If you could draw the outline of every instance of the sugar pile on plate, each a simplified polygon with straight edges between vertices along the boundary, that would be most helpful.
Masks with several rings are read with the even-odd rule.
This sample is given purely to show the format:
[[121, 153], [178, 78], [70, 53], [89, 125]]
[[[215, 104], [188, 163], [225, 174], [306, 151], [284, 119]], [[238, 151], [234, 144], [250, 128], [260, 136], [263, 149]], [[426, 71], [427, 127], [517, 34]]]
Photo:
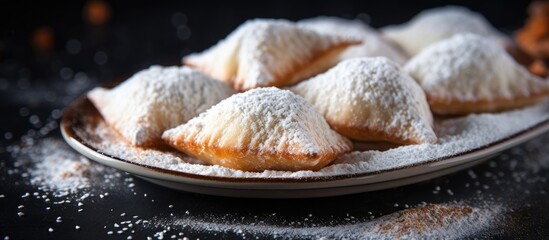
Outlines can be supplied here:
[[217, 166], [205, 165], [199, 160], [175, 153], [141, 149], [132, 147], [120, 140], [112, 130], [103, 122], [89, 127], [85, 133], [90, 144], [104, 153], [139, 164], [188, 173], [219, 177], [262, 178], [289, 178], [322, 177], [352, 174], [368, 173], [399, 168], [426, 162], [434, 161], [468, 152], [498, 142], [549, 120], [549, 101], [527, 108], [495, 114], [474, 114], [463, 117], [437, 120], [435, 124], [435, 130], [440, 140], [435, 144], [409, 145], [383, 151], [370, 150], [361, 152], [357, 151], [344, 155], [338, 159], [333, 164], [318, 171], [299, 171], [295, 172], [281, 171], [246, 172]]

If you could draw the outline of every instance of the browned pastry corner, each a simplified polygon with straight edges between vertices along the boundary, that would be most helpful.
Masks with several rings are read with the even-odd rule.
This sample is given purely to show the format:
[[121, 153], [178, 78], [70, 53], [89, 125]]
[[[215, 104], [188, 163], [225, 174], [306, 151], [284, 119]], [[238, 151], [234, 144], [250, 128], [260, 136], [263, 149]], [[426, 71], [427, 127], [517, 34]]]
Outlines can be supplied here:
[[546, 58], [549, 57], [549, 2], [542, 1], [532, 2], [529, 8], [529, 17], [526, 21], [524, 27], [516, 32], [515, 37], [519, 46], [529, 54], [536, 57]]
[[548, 77], [549, 73], [549, 68], [547, 65], [547, 60], [540, 58], [535, 58], [527, 53], [522, 49], [514, 43], [512, 43], [505, 46], [506, 51], [513, 57], [515, 61], [528, 69], [531, 73], [544, 78]]
[[516, 44], [514, 43], [510, 43], [505, 45], [505, 50], [513, 57], [516, 62], [528, 68], [534, 61], [535, 60], [530, 54], [526, 52], [520, 47]]
[[525, 57], [510, 51], [510, 52], [518, 62], [528, 67], [528, 68], [532, 73], [542, 77], [546, 77], [548, 67], [545, 60], [549, 59], [549, 1], [534, 1], [529, 7], [529, 17], [526, 21], [524, 26], [515, 33], [515, 38], [520, 49], [532, 57], [531, 61], [525, 61]]
[[544, 91], [533, 95], [517, 97], [512, 99], [503, 98], [493, 99], [483, 99], [472, 101], [464, 101], [430, 98], [428, 95], [428, 100], [432, 110], [436, 115], [451, 116], [458, 116], [473, 113], [496, 112], [500, 112], [535, 104], [540, 102], [547, 98], [549, 91]]
[[529, 71], [534, 74], [541, 77], [546, 78], [549, 74], [548, 66], [547, 65], [545, 61], [541, 59], [535, 59], [528, 67]]

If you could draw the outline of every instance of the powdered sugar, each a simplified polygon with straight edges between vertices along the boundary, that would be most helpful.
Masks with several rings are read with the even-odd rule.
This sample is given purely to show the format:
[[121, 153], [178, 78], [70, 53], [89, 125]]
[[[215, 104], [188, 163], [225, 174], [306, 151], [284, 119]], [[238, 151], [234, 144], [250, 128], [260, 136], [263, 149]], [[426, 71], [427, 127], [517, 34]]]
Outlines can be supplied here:
[[[22, 177], [27, 177], [30, 184], [37, 187], [42, 193], [34, 193], [35, 196], [42, 196], [47, 203], [61, 204], [65, 202], [69, 202], [73, 199], [79, 201], [101, 192], [95, 191], [91, 191], [92, 184], [96, 184], [96, 189], [103, 191], [116, 187], [116, 181], [123, 176], [115, 170], [93, 163], [70, 148], [66, 143], [59, 139], [51, 138], [46, 138], [26, 143], [26, 146], [20, 147], [15, 145], [8, 148], [12, 155], [18, 158], [14, 163], [15, 169], [11, 171], [23, 171]], [[109, 195], [106, 191], [104, 194]]]
[[315, 18], [300, 20], [297, 24], [302, 27], [314, 30], [320, 33], [336, 35], [354, 39], [361, 39], [362, 43], [359, 45], [351, 47], [341, 54], [340, 59], [348, 59], [358, 57], [368, 57], [383, 56], [403, 66], [407, 60], [407, 57], [383, 38], [376, 30], [365, 24], [357, 20], [350, 20], [334, 17], [317, 17]]
[[130, 147], [119, 140], [103, 122], [89, 126], [90, 128], [78, 134], [88, 139], [88, 143], [105, 153], [140, 164], [178, 171], [209, 176], [232, 177], [287, 178], [319, 177], [374, 172], [402, 167], [452, 156], [479, 148], [506, 138], [536, 125], [549, 119], [549, 103], [544, 103], [532, 107], [496, 114], [481, 114], [451, 119], [440, 120], [435, 122], [435, 129], [439, 140], [437, 144], [426, 144], [400, 147], [385, 151], [373, 151], [355, 152], [342, 156], [334, 164], [317, 171], [299, 171], [295, 172], [279, 171], [248, 172], [229, 169], [215, 165], [210, 166], [198, 164], [191, 164], [188, 157], [179, 157], [169, 153]]
[[[433, 119], [425, 95], [419, 85], [397, 65], [393, 62], [383, 57], [359, 58], [346, 60], [324, 73], [290, 88], [294, 92], [300, 95], [313, 104], [316, 108], [327, 120], [333, 128], [337, 130], [341, 127], [356, 128], [358, 133], [353, 133], [349, 137], [354, 139], [363, 140], [369, 137], [374, 133], [384, 133], [393, 139], [374, 139], [379, 140], [412, 143], [435, 143], [437, 138], [432, 129]], [[343, 135], [350, 134], [343, 131]]]
[[495, 40], [494, 42], [505, 41], [503, 36], [491, 26], [489, 22], [481, 15], [463, 7], [453, 6], [442, 7], [425, 10], [420, 13], [407, 23], [396, 26], [389, 26], [382, 29], [384, 36], [398, 44], [406, 51], [409, 56], [414, 56], [424, 48], [435, 42], [451, 37], [456, 34], [463, 33], [473, 33], [489, 37]]
[[302, 98], [288, 91], [275, 88], [259, 88], [235, 95], [221, 102], [196, 118], [177, 128], [168, 131], [163, 135], [171, 139], [176, 138], [182, 133], [186, 140], [196, 143], [229, 149], [256, 149], [261, 152], [266, 151], [295, 154], [321, 154], [332, 151], [341, 152], [349, 148], [343, 138], [329, 128], [322, 116], [315, 112], [313, 107]]
[[[36, 162], [29, 171], [31, 178], [31, 184], [40, 186], [40, 190], [55, 192], [57, 196], [71, 193], [90, 187], [88, 176], [92, 170], [89, 160], [68, 150], [65, 143], [49, 139], [42, 142], [35, 148], [36, 152], [29, 152], [29, 157], [33, 159], [40, 159], [40, 161]], [[60, 150], [58, 149], [65, 149], [65, 151]]]
[[[301, 76], [297, 72], [316, 57], [334, 47], [342, 45], [349, 45], [348, 40], [338, 36], [320, 34], [314, 31], [298, 27], [293, 23], [286, 20], [256, 19], [245, 22], [226, 38], [202, 53], [188, 55], [183, 59], [184, 63], [194, 66], [217, 78], [227, 81], [238, 90], [245, 90], [257, 87], [278, 86], [292, 83], [310, 76]], [[319, 72], [307, 73], [314, 74]]]
[[118, 86], [110, 90], [99, 88], [92, 90], [88, 95], [105, 119], [129, 141], [135, 145], [149, 144], [155, 141], [160, 141], [160, 136], [164, 130], [177, 126], [196, 116], [218, 102], [234, 93], [225, 83], [212, 79], [199, 71], [186, 67], [167, 67], [153, 66], [138, 73]]
[[346, 155], [339, 159], [337, 163], [350, 164], [356, 169], [369, 170], [381, 170], [406, 166], [432, 160], [455, 155], [475, 149], [506, 138], [516, 133], [529, 128], [539, 123], [549, 119], [549, 103], [545, 103], [534, 107], [497, 114], [475, 114], [464, 117], [453, 119], [440, 120], [436, 122], [435, 129], [439, 140], [437, 144], [427, 144], [415, 146], [406, 146], [382, 152], [376, 151], [357, 152]]
[[225, 222], [221, 219], [213, 219], [209, 221], [201, 219], [196, 219], [190, 216], [176, 217], [154, 218], [142, 225], [148, 228], [160, 228], [165, 230], [156, 233], [162, 237], [167, 236], [187, 226], [194, 226], [193, 231], [207, 231], [211, 233], [233, 233], [243, 237], [277, 236], [287, 239], [303, 238], [324, 239], [376, 239], [380, 238], [401, 239], [432, 238], [453, 239], [472, 235], [489, 228], [499, 221], [498, 215], [503, 211], [500, 206], [491, 206], [473, 207], [464, 203], [450, 203], [448, 204], [434, 204], [420, 205], [415, 208], [399, 211], [373, 220], [332, 226], [328, 225], [320, 226], [308, 226], [305, 222], [300, 225], [291, 224], [281, 225], [272, 225], [264, 223], [240, 223], [235, 218]]
[[[158, 239], [175, 238], [203, 233], [220, 238], [234, 236], [245, 238], [253, 237], [258, 238], [272, 237], [288, 239], [305, 238], [321, 239], [326, 238], [364, 239], [364, 237], [401, 239], [420, 238], [459, 238], [471, 236], [479, 236], [492, 230], [497, 231], [497, 227], [505, 218], [504, 214], [511, 210], [503, 207], [501, 203], [490, 202], [485, 195], [478, 195], [482, 199], [474, 200], [475, 204], [449, 201], [445, 203], [421, 204], [412, 207], [400, 202], [406, 209], [389, 214], [377, 213], [378, 206], [374, 206], [374, 214], [365, 212], [367, 208], [358, 209], [362, 216], [341, 218], [342, 213], [334, 217], [324, 216], [315, 219], [311, 214], [297, 214], [304, 217], [296, 220], [286, 219], [284, 214], [277, 212], [264, 216], [249, 216], [245, 214], [223, 215], [231, 210], [224, 210], [210, 214], [204, 214], [184, 209], [195, 206], [191, 200], [191, 206], [177, 206], [182, 196], [185, 202], [190, 200], [183, 195], [173, 198], [175, 205], [164, 203], [164, 208], [152, 199], [155, 194], [166, 194], [162, 191], [151, 194], [123, 194], [117, 199], [134, 201], [143, 204], [142, 199], [151, 199], [152, 204], [144, 206], [154, 207], [158, 212], [149, 217], [143, 218], [137, 215], [137, 210], [120, 207], [115, 210], [104, 208], [103, 202], [98, 199], [83, 202], [84, 198], [90, 196], [89, 191], [70, 191], [65, 200], [86, 193], [72, 205], [83, 207], [95, 208], [102, 214], [108, 214], [103, 227], [99, 226], [86, 230], [103, 231], [107, 235], [113, 235], [126, 238], [147, 235]], [[67, 159], [79, 159], [78, 155], [59, 140], [47, 139], [41, 141], [31, 149], [26, 147], [24, 152], [35, 151], [40, 159], [50, 156], [66, 155]], [[52, 232], [59, 231], [56, 227], [72, 220], [67, 214], [57, 217], [55, 226], [45, 229]], [[91, 162], [89, 175], [75, 175], [76, 178], [92, 179], [96, 174], [94, 168], [101, 166]], [[522, 163], [516, 171], [518, 179], [529, 179], [522, 168], [530, 168]], [[94, 179], [88, 186], [97, 190], [102, 184]], [[509, 184], [517, 184], [514, 180], [502, 176], [501, 180]], [[37, 196], [27, 192], [23, 197], [31, 201]], [[122, 186], [126, 181], [116, 179], [112, 182]], [[543, 148], [542, 141], [538, 141], [535, 148]], [[363, 201], [363, 199], [348, 198], [352, 202]], [[535, 159], [540, 162], [541, 151]], [[23, 206], [20, 216], [25, 216]], [[41, 160], [37, 160], [32, 164], [39, 164]], [[228, 206], [233, 206], [234, 202], [230, 201]], [[479, 178], [487, 174], [479, 173]], [[202, 197], [195, 201], [204, 201]], [[62, 200], [53, 204], [62, 204]], [[414, 201], [409, 198], [403, 201]], [[537, 163], [529, 162], [537, 167]], [[397, 200], [395, 195], [391, 200]], [[71, 201], [63, 200], [66, 204]], [[141, 180], [135, 184], [142, 184]], [[282, 205], [281, 209], [288, 209]], [[494, 182], [491, 186], [497, 186]]]
[[[76, 182], [88, 181], [90, 189], [79, 189], [70, 184], [68, 195], [56, 200], [29, 192], [19, 195], [1, 194], [0, 198], [22, 198], [25, 203], [16, 216], [23, 221], [30, 215], [40, 216], [53, 223], [39, 227], [47, 234], [50, 227], [55, 234], [66, 228], [62, 225], [77, 223], [81, 231], [102, 232], [106, 237], [141, 238], [148, 236], [161, 239], [190, 237], [205, 234], [216, 238], [249, 237], [268, 238], [364, 238], [368, 236], [375, 238], [458, 238], [491, 236], [501, 233], [499, 226], [506, 225], [506, 231], [517, 231], [530, 225], [522, 222], [517, 225], [511, 217], [524, 206], [525, 199], [534, 199], [545, 196], [546, 175], [542, 174], [547, 168], [547, 135], [505, 152], [497, 159], [474, 169], [412, 187], [406, 187], [391, 191], [383, 191], [326, 200], [335, 202], [337, 210], [320, 217], [314, 208], [326, 202], [321, 200], [292, 201], [288, 202], [268, 201], [273, 207], [264, 209], [265, 215], [256, 208], [246, 209], [246, 203], [254, 204], [254, 199], [242, 204], [240, 199], [217, 201], [220, 199], [186, 194], [176, 194], [172, 191], [164, 191], [142, 181], [133, 182], [131, 178], [113, 169], [91, 162], [88, 170]], [[516, 127], [532, 124], [531, 120], [523, 124], [523, 120], [540, 118], [539, 114], [547, 114], [549, 105], [502, 114], [510, 118], [503, 118], [497, 114], [484, 114], [484, 120], [476, 124], [472, 124], [478, 116], [473, 114], [469, 120], [454, 119], [439, 121], [443, 135], [454, 135], [458, 138], [469, 138], [460, 133], [462, 128], [474, 135], [470, 140], [478, 143], [480, 136], [474, 136], [475, 130], [480, 134], [493, 133], [498, 136], [509, 134]], [[17, 172], [10, 174], [23, 176], [35, 168], [33, 164], [38, 164], [51, 156], [60, 156], [80, 162], [82, 158], [59, 139], [35, 140], [35, 145], [25, 145], [20, 150], [17, 144], [6, 150], [16, 155]], [[112, 143], [116, 143], [116, 134], [102, 121], [96, 130], [106, 131], [93, 136], [113, 135]], [[104, 226], [83, 220], [91, 210], [97, 211], [96, 216], [104, 222]], [[509, 126], [499, 130], [500, 124], [484, 131], [481, 127], [510, 119]], [[46, 210], [31, 212], [28, 208], [39, 203], [46, 200]], [[117, 205], [114, 210], [106, 205], [111, 202], [129, 202], [145, 207], [137, 208], [130, 204]], [[24, 160], [19, 154], [36, 153], [29, 164], [20, 165]], [[104, 192], [106, 184], [113, 184], [118, 195]], [[395, 210], [407, 208], [391, 214], [383, 209], [394, 202]], [[39, 187], [44, 185], [52, 189], [47, 177], [44, 182], [36, 182], [32, 185]], [[123, 192], [124, 188], [132, 191], [135, 184], [137, 191], [146, 189], [153, 192]], [[36, 171], [29, 179], [45, 175], [43, 171]], [[421, 199], [433, 204], [415, 206]], [[63, 209], [54, 213], [48, 211], [49, 207]], [[79, 218], [75, 218], [72, 212], [78, 207]], [[175, 159], [171, 156], [157, 161]], [[308, 210], [314, 211], [315, 216], [309, 215]], [[430, 187], [437, 196], [430, 195]], [[154, 213], [142, 209], [155, 209]], [[494, 140], [491, 136], [482, 141]], [[151, 153], [152, 158], [161, 156]], [[73, 169], [70, 163], [66, 169]], [[107, 194], [110, 200], [103, 199]], [[455, 198], [463, 200], [452, 202]], [[213, 204], [215, 211], [210, 212]], [[132, 147], [119, 145], [127, 149]]]
[[529, 73], [527, 69], [517, 63], [503, 48], [484, 37], [472, 34], [459, 34], [449, 39], [441, 41], [430, 46], [408, 62], [404, 69], [414, 77], [421, 85], [430, 99], [446, 102], [457, 101], [477, 101], [481, 100], [490, 101], [496, 101], [502, 99], [511, 99], [530, 96], [549, 91], [549, 83]]

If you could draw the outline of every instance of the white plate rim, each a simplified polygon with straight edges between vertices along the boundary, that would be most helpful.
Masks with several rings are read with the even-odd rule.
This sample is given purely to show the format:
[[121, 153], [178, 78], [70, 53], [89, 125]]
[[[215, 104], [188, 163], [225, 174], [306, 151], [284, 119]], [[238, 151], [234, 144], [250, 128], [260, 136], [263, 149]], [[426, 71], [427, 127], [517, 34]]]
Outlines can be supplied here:
[[532, 127], [496, 142], [452, 156], [426, 161], [420, 163], [387, 169], [382, 171], [331, 176], [296, 178], [285, 178], [229, 177], [211, 176], [182, 172], [144, 165], [115, 157], [98, 151], [75, 134], [71, 124], [76, 116], [75, 111], [83, 104], [91, 104], [84, 95], [65, 110], [61, 123], [61, 132], [64, 139], [72, 148], [91, 159], [108, 166], [147, 178], [180, 183], [209, 187], [234, 189], [279, 190], [312, 189], [344, 187], [379, 183], [412, 177], [452, 168], [457, 168], [461, 165], [469, 164], [475, 161], [484, 160], [488, 157], [515, 146], [549, 131], [549, 119], [541, 122]]

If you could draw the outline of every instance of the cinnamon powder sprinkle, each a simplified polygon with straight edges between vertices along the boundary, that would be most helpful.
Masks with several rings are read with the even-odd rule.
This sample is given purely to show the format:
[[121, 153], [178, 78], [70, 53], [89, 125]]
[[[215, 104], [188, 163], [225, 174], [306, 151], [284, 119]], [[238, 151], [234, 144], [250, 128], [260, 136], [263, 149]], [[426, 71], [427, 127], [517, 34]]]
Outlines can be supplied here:
[[467, 218], [472, 220], [477, 217], [474, 215], [481, 215], [474, 208], [468, 205], [452, 205], [430, 204], [424, 205], [426, 206], [412, 209], [408, 209], [395, 213], [395, 221], [390, 221], [381, 225], [380, 228], [383, 232], [392, 233], [392, 235], [398, 238], [413, 235], [424, 235], [437, 228], [445, 228], [459, 220]]

